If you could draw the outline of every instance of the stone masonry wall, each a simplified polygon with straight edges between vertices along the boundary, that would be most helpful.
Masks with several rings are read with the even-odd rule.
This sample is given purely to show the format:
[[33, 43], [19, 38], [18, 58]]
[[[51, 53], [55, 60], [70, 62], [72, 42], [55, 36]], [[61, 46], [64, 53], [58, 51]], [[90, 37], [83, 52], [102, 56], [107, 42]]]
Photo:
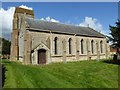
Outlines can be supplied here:
[[[32, 49], [36, 48], [38, 44], [39, 45], [42, 41], [50, 50], [50, 56], [49, 58], [50, 62], [56, 62], [73, 61], [85, 60], [96, 59], [100, 59], [107, 58], [106, 56], [106, 54], [109, 54], [105, 52], [108, 51], [109, 51], [106, 45], [107, 45], [106, 40], [105, 38], [89, 37], [80, 36], [72, 35], [58, 34], [50, 33], [40, 32], [36, 32], [30, 31], [30, 33], [32, 36]], [[58, 44], [57, 49], [58, 53], [56, 55], [55, 53], [55, 49], [54, 42], [55, 44], [54, 40], [56, 36], [57, 38], [57, 46]], [[72, 52], [73, 53], [69, 54], [69, 43], [68, 41], [70, 37], [72, 40], [71, 48]], [[81, 42], [82, 38], [84, 40], [83, 42], [84, 46], [83, 47], [84, 52], [82, 55], [81, 50]], [[101, 54], [100, 49], [100, 41], [104, 42], [103, 43], [102, 48], [103, 52]], [[94, 52], [92, 54], [91, 48], [92, 50], [91, 45], [91, 43], [92, 39], [94, 43], [93, 44], [93, 48]], [[35, 56], [36, 58], [36, 54], [32, 54], [34, 58]], [[48, 45], [47, 39], [49, 42], [50, 45]], [[33, 61], [37, 62], [37, 57], [36, 60]], [[49, 41], [48, 38], [50, 39]], [[110, 55], [107, 55], [108, 56]]]

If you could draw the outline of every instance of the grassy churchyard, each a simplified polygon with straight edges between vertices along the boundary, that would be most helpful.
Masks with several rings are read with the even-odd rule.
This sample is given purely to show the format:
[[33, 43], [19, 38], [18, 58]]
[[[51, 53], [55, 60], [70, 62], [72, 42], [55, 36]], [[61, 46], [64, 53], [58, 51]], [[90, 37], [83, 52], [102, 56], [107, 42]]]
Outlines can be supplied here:
[[109, 61], [100, 60], [102, 61], [81, 61], [77, 62], [59, 63], [53, 63], [46, 65], [23, 65], [19, 62], [11, 62], [7, 60], [2, 60], [3, 70], [3, 88], [118, 88], [118, 64], [114, 63], [110, 63]]

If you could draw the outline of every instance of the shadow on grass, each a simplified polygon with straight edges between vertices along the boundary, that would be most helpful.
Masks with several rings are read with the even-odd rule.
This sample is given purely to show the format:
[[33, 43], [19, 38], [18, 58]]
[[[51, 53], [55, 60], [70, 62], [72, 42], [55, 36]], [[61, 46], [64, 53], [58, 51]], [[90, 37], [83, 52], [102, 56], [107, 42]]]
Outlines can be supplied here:
[[120, 65], [120, 60], [104, 60], [103, 62], [105, 63], [112, 64]]
[[2, 64], [2, 88], [4, 85], [6, 77], [5, 76], [5, 72], [7, 71], [5, 65]]

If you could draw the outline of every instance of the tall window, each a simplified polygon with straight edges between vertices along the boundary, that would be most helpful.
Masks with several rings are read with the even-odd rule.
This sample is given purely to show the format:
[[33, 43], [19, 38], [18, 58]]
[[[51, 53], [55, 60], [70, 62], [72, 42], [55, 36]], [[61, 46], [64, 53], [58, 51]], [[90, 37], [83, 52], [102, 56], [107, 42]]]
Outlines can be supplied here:
[[100, 50], [102, 54], [103, 52], [103, 43], [104, 42], [100, 41]]
[[91, 51], [93, 55], [94, 52], [93, 45], [94, 41], [92, 39], [91, 44]]
[[85, 53], [84, 52], [84, 50], [83, 43], [84, 43], [82, 38], [81, 43], [81, 54]]
[[57, 37], [55, 37], [54, 42], [54, 44], [55, 54], [58, 54], [57, 47]]
[[69, 44], [69, 53], [70, 55], [72, 51], [71, 50], [71, 37], [68, 42]]

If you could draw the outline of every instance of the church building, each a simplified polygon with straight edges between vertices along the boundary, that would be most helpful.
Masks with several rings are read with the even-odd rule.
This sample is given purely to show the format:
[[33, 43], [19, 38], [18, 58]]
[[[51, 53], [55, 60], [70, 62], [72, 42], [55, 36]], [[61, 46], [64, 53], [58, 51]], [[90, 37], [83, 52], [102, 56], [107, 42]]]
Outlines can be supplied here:
[[110, 50], [109, 45], [105, 36], [106, 35], [104, 35], [89, 27], [85, 27], [70, 25], [59, 23], [52, 22], [36, 19], [34, 17], [34, 11], [17, 7], [16, 7], [13, 20], [13, 30], [11, 36], [12, 37], [11, 42], [11, 52], [10, 59], [14, 61], [14, 60], [18, 60], [22, 62], [24, 64], [48, 64], [54, 62], [65, 62], [74, 61], [89, 60], [93, 60], [106, 59], [110, 57]]

